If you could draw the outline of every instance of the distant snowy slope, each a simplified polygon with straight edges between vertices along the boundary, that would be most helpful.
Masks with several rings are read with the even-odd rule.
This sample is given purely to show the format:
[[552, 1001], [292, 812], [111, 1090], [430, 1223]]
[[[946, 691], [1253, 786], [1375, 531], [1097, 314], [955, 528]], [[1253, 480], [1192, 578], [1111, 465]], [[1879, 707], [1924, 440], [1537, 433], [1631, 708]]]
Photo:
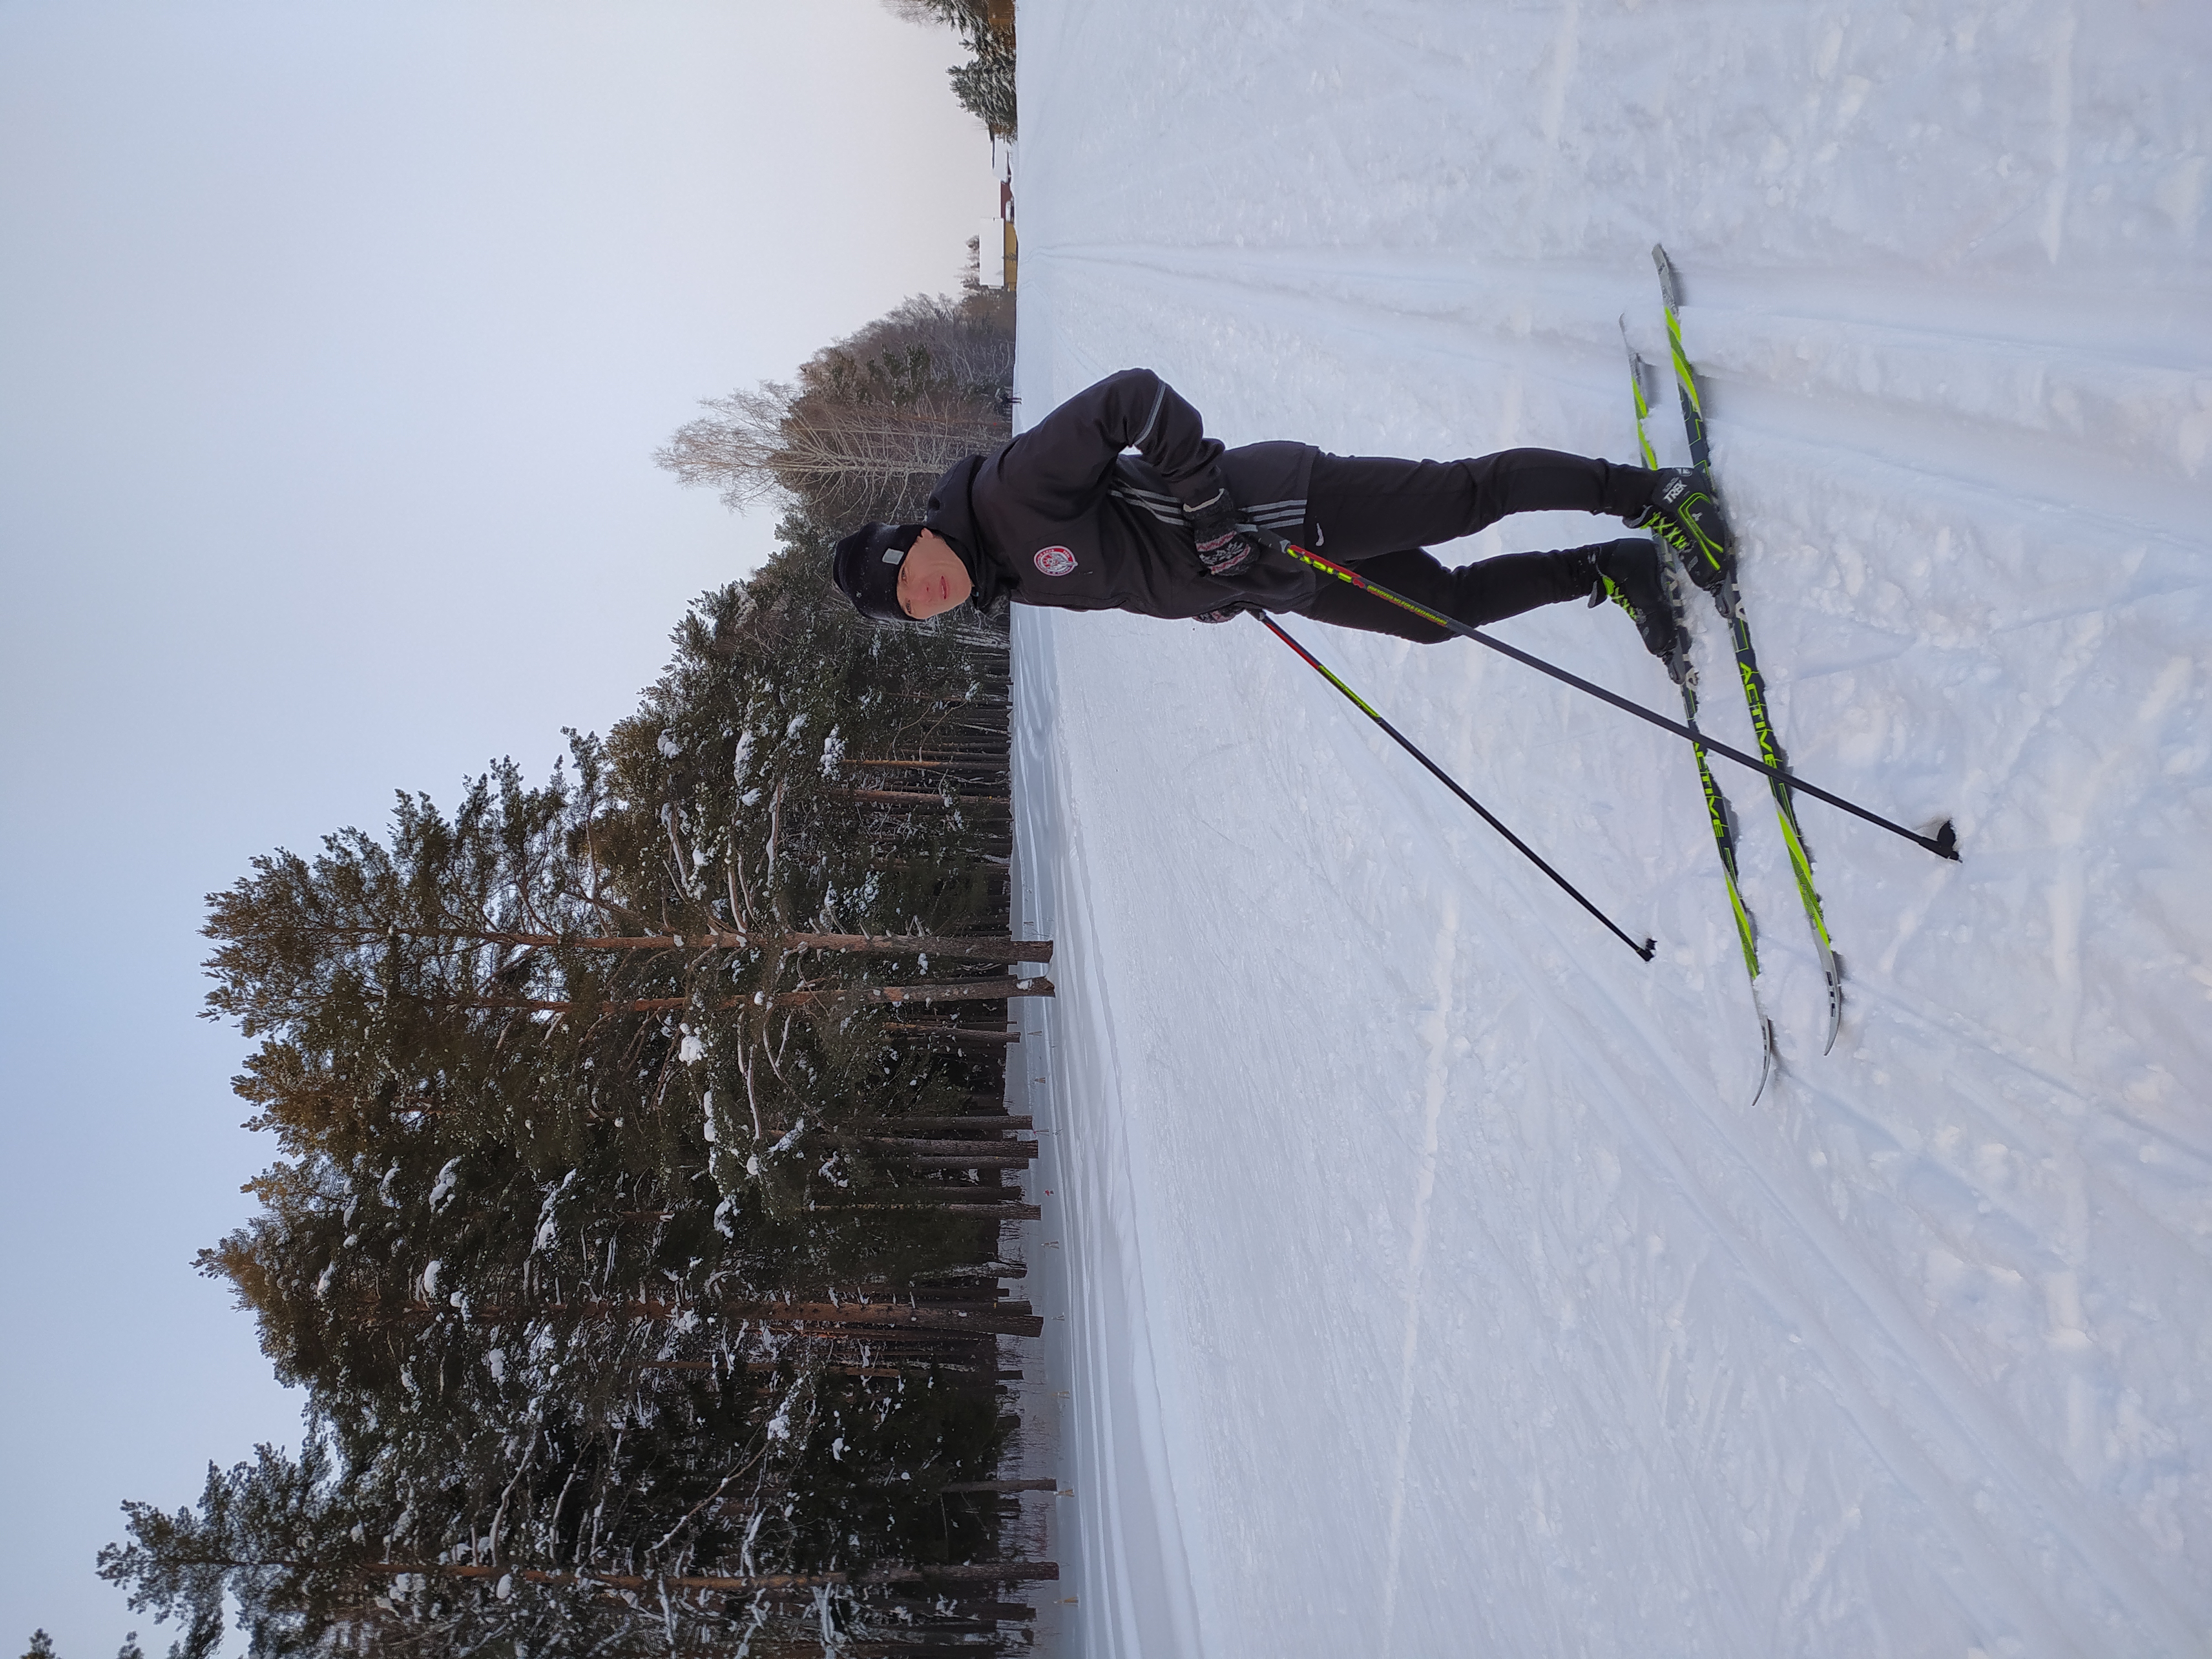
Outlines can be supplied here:
[[[1022, 0], [1021, 380], [1026, 418], [1113, 368], [1156, 367], [1231, 441], [1292, 436], [1344, 452], [1455, 456], [1524, 443], [1633, 457], [1618, 317], [1663, 362], [1651, 243], [1674, 255], [1779, 728], [1800, 774], [1912, 824], [1954, 816], [1966, 857], [1954, 866], [1809, 799], [1799, 807], [1847, 981], [1842, 1039], [1823, 1057], [1821, 986], [1764, 787], [1728, 766], [1784, 1067], [1757, 1106], [1753, 1018], [1691, 761], [1675, 741], [1466, 643], [1423, 649], [1291, 621], [1293, 630], [1632, 931], [1660, 942], [1640, 964], [1259, 629], [1017, 612], [1021, 836], [1061, 992], [1030, 1054], [1055, 1152], [1044, 1233], [1066, 1247], [1069, 1413], [1060, 1544], [1079, 1650], [1101, 1656], [2212, 1654], [2212, 11], [2202, 4], [1516, 5]], [[1675, 699], [1618, 614], [1559, 606], [1498, 631], [1657, 709]], [[1715, 734], [1751, 746], [1722, 635], [1700, 600], [1698, 646]], [[1605, 523], [1570, 514], [1507, 522], [1462, 555], [1594, 540]]]

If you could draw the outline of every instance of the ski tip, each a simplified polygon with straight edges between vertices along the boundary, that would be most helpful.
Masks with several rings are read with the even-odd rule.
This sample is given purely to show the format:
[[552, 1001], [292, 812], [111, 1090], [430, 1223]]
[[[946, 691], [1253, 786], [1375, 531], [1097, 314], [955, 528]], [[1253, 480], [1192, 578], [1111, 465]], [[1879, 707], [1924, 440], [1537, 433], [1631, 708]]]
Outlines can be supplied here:
[[1954, 862], [1960, 861], [1954, 823], [1947, 817], [1936, 830], [1934, 836], [1924, 842], [1930, 850], [1941, 857]]

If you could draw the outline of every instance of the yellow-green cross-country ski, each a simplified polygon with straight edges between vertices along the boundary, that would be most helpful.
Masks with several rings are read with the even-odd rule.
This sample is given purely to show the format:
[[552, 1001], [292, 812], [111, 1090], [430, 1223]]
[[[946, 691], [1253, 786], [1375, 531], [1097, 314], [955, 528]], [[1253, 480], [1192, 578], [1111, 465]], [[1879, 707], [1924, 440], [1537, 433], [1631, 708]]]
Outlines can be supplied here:
[[[1832, 1049], [1838, 1032], [1843, 1006], [1842, 973], [1826, 926], [1812, 872], [1811, 859], [1798, 824], [1790, 784], [1782, 777], [1770, 774], [1768, 780], [1798, 890], [1826, 984], [1828, 1015], [1823, 1052]], [[1787, 769], [1787, 762], [1769, 717], [1765, 684], [1732, 568], [1712, 591], [1714, 603], [1729, 628], [1740, 678], [1762, 757], [1778, 772]], [[1711, 477], [1710, 447], [1699, 388], [1682, 343], [1679, 315], [1681, 294], [1680, 276], [1662, 246], [1652, 249], [1664, 305], [1667, 332], [1692, 465]]]
[[[1753, 1104], [1763, 1091], [1775, 1060], [1774, 1030], [1761, 1002], [1758, 984], [1759, 972], [1755, 921], [1741, 896], [1737, 870], [1735, 813], [1713, 775], [1702, 743], [1692, 741], [1692, 749], [1750, 987], [1762, 1044], [1762, 1068], [1759, 1088]], [[1628, 342], [1625, 317], [1621, 325], [1630, 367], [1638, 448], [1644, 466], [1656, 470], [1656, 458], [1644, 426], [1650, 406], [1645, 378], [1649, 367]], [[1687, 635], [1683, 634], [1683, 646], [1668, 668], [1681, 690], [1685, 724], [1695, 732], [1698, 715], [1697, 677], [1687, 659]], [[1679, 599], [1683, 582], [1672, 544], [1654, 532], [1671, 601]]]

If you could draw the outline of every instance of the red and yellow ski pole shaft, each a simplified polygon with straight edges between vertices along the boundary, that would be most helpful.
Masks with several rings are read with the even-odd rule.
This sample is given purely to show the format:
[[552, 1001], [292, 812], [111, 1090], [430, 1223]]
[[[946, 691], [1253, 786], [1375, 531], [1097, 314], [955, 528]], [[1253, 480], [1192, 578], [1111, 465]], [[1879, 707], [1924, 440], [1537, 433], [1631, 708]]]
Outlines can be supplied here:
[[1668, 718], [1369, 580], [1357, 572], [1296, 544], [1278, 539], [1275, 544], [1291, 557], [1317, 571], [1343, 581], [1459, 635], [1475, 641], [1700, 746], [1706, 752], [1719, 755], [1897, 835], [1942, 858], [1959, 861], [1954, 825], [1947, 818], [1933, 836], [1911, 830], [1761, 759], [1716, 740], [1710, 735]]
[[1648, 937], [1640, 946], [1537, 853], [1492, 814], [1334, 673], [1264, 612], [1254, 612], [1259, 620], [1463, 802], [1647, 963], [1653, 957], [1655, 941]]

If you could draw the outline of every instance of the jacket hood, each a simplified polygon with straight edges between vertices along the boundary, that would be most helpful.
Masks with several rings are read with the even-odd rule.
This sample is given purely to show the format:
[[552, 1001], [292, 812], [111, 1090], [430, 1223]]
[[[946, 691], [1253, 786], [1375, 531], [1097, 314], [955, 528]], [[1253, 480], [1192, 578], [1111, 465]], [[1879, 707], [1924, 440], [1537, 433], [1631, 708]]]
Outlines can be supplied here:
[[927, 502], [922, 526], [944, 538], [962, 558], [974, 588], [970, 601], [979, 611], [988, 611], [1012, 584], [987, 550], [976, 524], [972, 498], [973, 483], [986, 458], [973, 454], [955, 464], [939, 480]]

